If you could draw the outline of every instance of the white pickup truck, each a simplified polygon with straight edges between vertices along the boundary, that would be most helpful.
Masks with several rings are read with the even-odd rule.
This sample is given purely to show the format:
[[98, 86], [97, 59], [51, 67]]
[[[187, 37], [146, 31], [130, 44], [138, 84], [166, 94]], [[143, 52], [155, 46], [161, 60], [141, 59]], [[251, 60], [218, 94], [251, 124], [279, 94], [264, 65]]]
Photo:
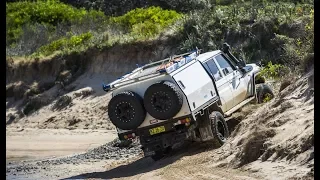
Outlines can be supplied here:
[[225, 43], [222, 50], [218, 50], [199, 54], [198, 50], [189, 53], [178, 55], [139, 67], [132, 72], [107, 85], [103, 85], [103, 89], [107, 92], [112, 91], [112, 98], [109, 103], [108, 108], [108, 114], [111, 122], [117, 127], [118, 135], [121, 140], [139, 137], [145, 156], [150, 156], [155, 160], [162, 158], [167, 151], [176, 143], [183, 141], [187, 138], [199, 141], [211, 141], [220, 147], [229, 135], [228, 127], [224, 117], [230, 115], [244, 105], [255, 99], [260, 103], [267, 96], [273, 96], [271, 89], [265, 84], [260, 85], [257, 89], [255, 78], [260, 68], [257, 64], [246, 64], [242, 61], [234, 57], [229, 50], [229, 45]]

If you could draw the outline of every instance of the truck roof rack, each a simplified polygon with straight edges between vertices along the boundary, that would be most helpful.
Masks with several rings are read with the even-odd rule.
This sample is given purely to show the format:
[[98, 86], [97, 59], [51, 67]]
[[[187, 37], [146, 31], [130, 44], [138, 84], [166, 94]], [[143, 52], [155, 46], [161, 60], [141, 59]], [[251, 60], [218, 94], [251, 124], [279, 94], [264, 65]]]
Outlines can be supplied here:
[[156, 67], [160, 65], [164, 64], [173, 60], [180, 57], [186, 57], [191, 54], [196, 53], [195, 56], [196, 58], [200, 53], [201, 49], [196, 48], [198, 49], [191, 51], [190, 52], [177, 55], [173, 55], [168, 58], [164, 59], [154, 62], [141, 66], [134, 70], [130, 73], [128, 73], [120, 78], [112, 82], [107, 85], [103, 84], [103, 90], [107, 92], [111, 90], [112, 89], [122, 86], [123, 86], [131, 82], [135, 82], [137, 81], [149, 79], [164, 73], [166, 73], [166, 69], [162, 69], [157, 71], [151, 71], [147, 73], [140, 76], [139, 75], [136, 77], [132, 79], [125, 79], [127, 78], [131, 75], [132, 75], [140, 71], [140, 72], [147, 69], [151, 69], [152, 67]]
[[147, 64], [141, 67], [141, 68], [145, 69], [158, 65], [162, 63], [165, 63], [166, 61], [170, 61], [176, 58], [180, 57], [187, 56], [195, 52], [196, 52], [197, 55], [199, 55], [199, 54], [201, 50], [202, 49], [195, 49], [197, 50], [190, 51], [190, 52], [177, 55], [173, 55], [168, 58], [154, 62]]

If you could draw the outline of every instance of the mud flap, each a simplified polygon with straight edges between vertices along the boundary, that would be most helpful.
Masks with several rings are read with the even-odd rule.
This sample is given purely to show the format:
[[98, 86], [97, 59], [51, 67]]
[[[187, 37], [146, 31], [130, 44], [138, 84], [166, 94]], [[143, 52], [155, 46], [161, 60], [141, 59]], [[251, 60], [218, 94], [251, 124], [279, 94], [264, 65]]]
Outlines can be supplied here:
[[199, 117], [199, 127], [200, 137], [201, 141], [208, 141], [213, 139], [214, 137], [212, 132], [211, 125], [209, 117], [209, 113], [208, 110], [205, 110], [204, 115]]
[[199, 128], [201, 139], [201, 141], [208, 141], [213, 139], [214, 138], [212, 132], [211, 128], [210, 126], [206, 126], [208, 127]]

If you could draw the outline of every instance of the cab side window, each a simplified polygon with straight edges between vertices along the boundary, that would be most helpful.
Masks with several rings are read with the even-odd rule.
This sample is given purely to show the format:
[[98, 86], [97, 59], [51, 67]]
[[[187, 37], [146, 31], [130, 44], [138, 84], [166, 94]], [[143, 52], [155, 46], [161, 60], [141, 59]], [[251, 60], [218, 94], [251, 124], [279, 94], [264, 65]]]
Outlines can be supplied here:
[[214, 78], [216, 82], [217, 81], [222, 78], [222, 76], [218, 68], [213, 59], [212, 59], [208, 60], [208, 61], [204, 63], [205, 67], [210, 73]]
[[236, 70], [226, 58], [221, 54], [220, 54], [215, 57], [215, 58], [217, 62], [222, 70], [225, 76], [226, 75], [227, 75], [231, 73], [235, 70]]

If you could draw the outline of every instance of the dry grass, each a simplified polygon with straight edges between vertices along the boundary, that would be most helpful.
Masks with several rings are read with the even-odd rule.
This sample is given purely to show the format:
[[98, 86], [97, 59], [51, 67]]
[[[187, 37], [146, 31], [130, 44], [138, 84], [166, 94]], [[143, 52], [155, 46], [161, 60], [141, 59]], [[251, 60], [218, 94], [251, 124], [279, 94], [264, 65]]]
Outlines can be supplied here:
[[15, 100], [17, 100], [21, 99], [29, 88], [24, 82], [20, 81], [6, 85], [6, 97], [14, 97]]
[[61, 110], [66, 107], [72, 102], [72, 98], [70, 96], [66, 95], [62, 96], [55, 102], [55, 103], [52, 107], [53, 112], [55, 110]]
[[23, 109], [23, 113], [26, 115], [29, 115], [34, 112], [38, 110], [42, 107], [49, 104], [52, 100], [52, 98], [48, 97], [47, 96], [42, 94], [43, 95], [36, 95], [32, 97], [30, 97], [26, 100], [26, 104]]
[[90, 87], [86, 87], [88, 88], [84, 88], [74, 92], [73, 97], [74, 95], [74, 99], [75, 98], [79, 97], [84, 98], [94, 93], [94, 90]]

